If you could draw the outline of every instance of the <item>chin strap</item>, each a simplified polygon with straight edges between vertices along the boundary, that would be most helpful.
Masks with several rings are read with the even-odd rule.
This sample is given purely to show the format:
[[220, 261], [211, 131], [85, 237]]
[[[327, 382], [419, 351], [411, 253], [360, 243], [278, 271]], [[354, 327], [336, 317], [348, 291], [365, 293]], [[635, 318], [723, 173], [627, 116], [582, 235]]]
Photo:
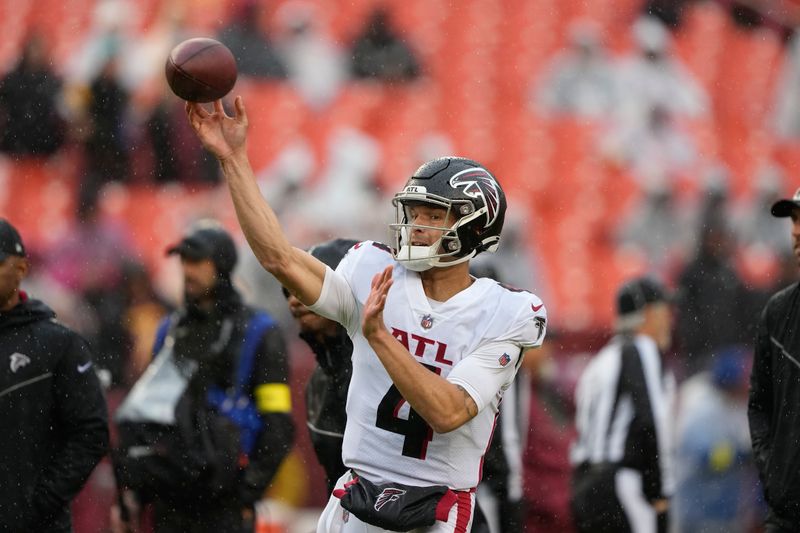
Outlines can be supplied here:
[[459, 258], [452, 258], [452, 256], [435, 256], [436, 252], [440, 247], [440, 241], [438, 241], [430, 246], [415, 246], [403, 245], [394, 257], [407, 269], [417, 272], [425, 271], [435, 267], [447, 267], [466, 262], [476, 255], [476, 251]]
[[435, 258], [430, 256], [438, 250], [439, 240], [433, 246], [419, 246], [403, 245], [396, 254], [396, 258], [405, 268], [416, 272], [420, 272], [428, 270], [434, 266], [433, 261]]

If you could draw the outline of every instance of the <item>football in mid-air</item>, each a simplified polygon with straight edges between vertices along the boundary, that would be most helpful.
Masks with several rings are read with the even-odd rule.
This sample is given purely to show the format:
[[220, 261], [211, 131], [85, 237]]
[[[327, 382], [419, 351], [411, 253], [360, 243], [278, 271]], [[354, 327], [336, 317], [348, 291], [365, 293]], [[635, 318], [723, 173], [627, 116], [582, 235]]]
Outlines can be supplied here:
[[231, 51], [223, 44], [213, 39], [207, 38], [194, 38], [182, 42], [173, 48], [166, 61], [165, 72], [167, 81], [172, 91], [179, 97], [187, 101], [203, 103], [210, 102], [221, 98], [231, 91], [235, 84], [237, 76], [237, 68], [235, 59]]

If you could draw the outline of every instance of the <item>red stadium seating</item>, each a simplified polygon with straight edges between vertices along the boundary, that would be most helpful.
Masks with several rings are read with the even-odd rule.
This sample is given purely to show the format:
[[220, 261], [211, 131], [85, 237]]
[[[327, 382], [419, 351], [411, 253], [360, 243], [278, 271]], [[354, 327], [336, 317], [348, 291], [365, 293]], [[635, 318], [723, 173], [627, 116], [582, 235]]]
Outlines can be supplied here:
[[[321, 158], [329, 132], [341, 126], [356, 127], [376, 137], [384, 153], [377, 183], [386, 193], [394, 189], [417, 163], [417, 143], [423, 135], [441, 131], [452, 138], [456, 151], [479, 159], [494, 169], [515, 201], [530, 207], [538, 224], [530, 239], [554, 296], [554, 321], [575, 327], [602, 327], [609, 324], [612, 292], [622, 276], [643, 267], [641, 261], [615, 250], [607, 235], [638, 195], [635, 184], [621, 170], [607, 165], [596, 156], [594, 127], [569, 121], [546, 122], [529, 109], [529, 92], [549, 58], [564, 44], [570, 23], [577, 18], [594, 19], [604, 29], [612, 49], [619, 53], [630, 46], [629, 29], [642, 3], [638, 0], [494, 1], [395, 0], [387, 3], [395, 20], [421, 57], [428, 79], [405, 87], [388, 88], [368, 83], [349, 84], [327, 112], [313, 114], [287, 84], [241, 81], [235, 92], [245, 97], [251, 121], [250, 153], [255, 169], [264, 168], [285, 145], [298, 136], [307, 138]], [[675, 50], [710, 94], [713, 104], [712, 117], [687, 125], [704, 155], [724, 161], [733, 170], [733, 188], [737, 198], [749, 194], [753, 172], [774, 153], [785, 166], [800, 164], [800, 145], [776, 142], [767, 128], [776, 72], [783, 54], [780, 41], [766, 30], [746, 31], [734, 27], [717, 3], [696, 3], [688, 7], [682, 28], [676, 33]], [[10, 162], [0, 176], [5, 184], [0, 200], [0, 212], [20, 222], [35, 244], [45, 246], [71, 221], [78, 160], [66, 155], [67, 163]], [[104, 205], [111, 215], [128, 221], [147, 260], [159, 262], [164, 235], [173, 235], [184, 222], [198, 212], [214, 213], [236, 227], [225, 192], [214, 189], [191, 193], [181, 188], [159, 189], [138, 185], [116, 190]], [[43, 0], [37, 3], [0, 1], [0, 23], [5, 37], [0, 45], [0, 64], [8, 68], [15, 59], [27, 30], [40, 27], [52, 41], [56, 64], [62, 64], [77, 48], [92, 22], [92, 0]], [[378, 0], [337, 1], [310, 2], [330, 21], [332, 35], [347, 45]], [[195, 32], [213, 33], [231, 16], [231, 4], [220, 0], [202, 0], [188, 10], [188, 25]], [[140, 29], [150, 27], [166, 0], [144, 0], [138, 3]], [[274, 17], [287, 0], [267, 3], [266, 26], [276, 28]]]

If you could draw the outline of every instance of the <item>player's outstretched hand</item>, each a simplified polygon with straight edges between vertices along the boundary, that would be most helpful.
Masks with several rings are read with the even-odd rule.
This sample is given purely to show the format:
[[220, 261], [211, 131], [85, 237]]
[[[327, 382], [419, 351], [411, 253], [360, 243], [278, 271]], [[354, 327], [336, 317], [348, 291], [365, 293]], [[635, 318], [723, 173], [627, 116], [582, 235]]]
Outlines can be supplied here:
[[383, 319], [383, 312], [389, 290], [393, 282], [392, 276], [393, 270], [393, 266], [388, 266], [380, 273], [376, 274], [373, 278], [371, 286], [371, 291], [364, 305], [363, 312], [362, 331], [365, 338], [369, 340], [371, 336], [380, 331], [385, 329], [385, 325]]
[[187, 102], [185, 107], [189, 122], [204, 146], [219, 159], [223, 160], [238, 152], [246, 150], [246, 139], [248, 123], [243, 101], [241, 96], [237, 96], [234, 103], [235, 109], [235, 116], [231, 117], [227, 115], [220, 100], [216, 100], [213, 104], [213, 111], [209, 112], [202, 104], [194, 102]]

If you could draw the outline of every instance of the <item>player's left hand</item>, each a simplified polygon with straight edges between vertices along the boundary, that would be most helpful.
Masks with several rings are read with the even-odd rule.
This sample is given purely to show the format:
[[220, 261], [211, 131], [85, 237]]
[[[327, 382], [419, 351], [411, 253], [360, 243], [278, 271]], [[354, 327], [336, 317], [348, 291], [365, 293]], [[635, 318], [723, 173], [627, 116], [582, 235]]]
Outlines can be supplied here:
[[363, 312], [362, 331], [365, 338], [369, 340], [371, 336], [380, 331], [385, 330], [385, 325], [383, 319], [383, 312], [389, 290], [393, 282], [392, 276], [393, 270], [393, 266], [389, 266], [380, 273], [376, 274], [373, 278], [371, 286], [371, 291], [364, 305]]

